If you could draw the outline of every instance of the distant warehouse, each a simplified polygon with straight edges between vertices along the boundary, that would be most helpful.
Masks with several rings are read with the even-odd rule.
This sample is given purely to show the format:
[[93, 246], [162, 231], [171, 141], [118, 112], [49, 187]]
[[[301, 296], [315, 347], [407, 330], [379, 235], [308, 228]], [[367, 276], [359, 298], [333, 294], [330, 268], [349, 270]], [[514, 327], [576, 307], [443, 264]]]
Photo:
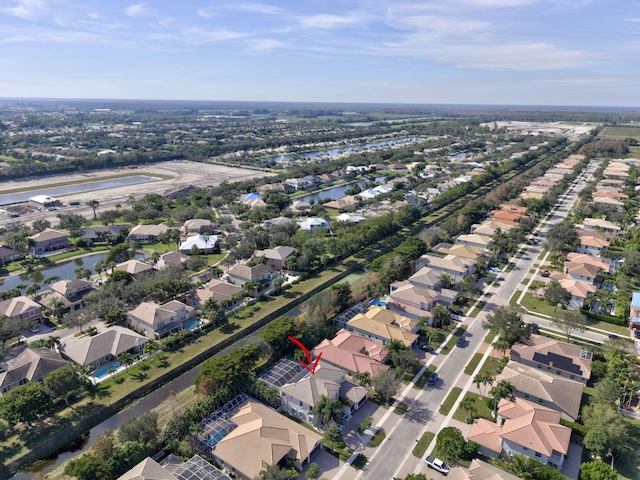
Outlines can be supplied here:
[[45, 208], [59, 206], [61, 202], [57, 199], [46, 195], [38, 195], [33, 197], [29, 198], [29, 202], [40, 207], [47, 207]]

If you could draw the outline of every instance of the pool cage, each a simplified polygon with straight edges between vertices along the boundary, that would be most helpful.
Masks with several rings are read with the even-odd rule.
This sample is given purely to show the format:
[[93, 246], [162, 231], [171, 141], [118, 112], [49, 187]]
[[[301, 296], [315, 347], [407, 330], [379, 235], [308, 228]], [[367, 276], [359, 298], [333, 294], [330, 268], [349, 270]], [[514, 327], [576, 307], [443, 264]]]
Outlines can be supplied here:
[[219, 409], [200, 422], [201, 432], [192, 435], [192, 439], [195, 443], [195, 447], [215, 462], [215, 458], [212, 453], [218, 443], [229, 433], [238, 426], [230, 419], [237, 408], [248, 400], [247, 394], [240, 394], [228, 402]]

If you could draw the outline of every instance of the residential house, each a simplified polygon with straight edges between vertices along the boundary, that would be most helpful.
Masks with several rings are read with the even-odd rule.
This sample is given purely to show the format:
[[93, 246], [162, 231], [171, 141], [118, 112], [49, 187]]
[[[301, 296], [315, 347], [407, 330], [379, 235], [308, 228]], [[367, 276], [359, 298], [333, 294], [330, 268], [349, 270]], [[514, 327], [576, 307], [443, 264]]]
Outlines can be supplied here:
[[568, 452], [572, 429], [560, 424], [561, 413], [546, 407], [532, 403], [526, 400], [517, 397], [512, 401], [503, 398], [499, 403], [496, 423], [482, 418], [477, 420], [472, 426], [466, 439], [480, 444], [480, 454], [493, 458], [500, 456], [522, 454], [530, 457], [542, 463], [551, 465], [561, 469]]
[[257, 260], [263, 257], [266, 259], [265, 264], [273, 270], [276, 271], [282, 271], [285, 267], [286, 261], [290, 259], [295, 258], [296, 254], [295, 248], [287, 246], [277, 246], [273, 248], [262, 250], [257, 250], [252, 257]]
[[13, 261], [20, 259], [23, 255], [7, 246], [0, 245], [0, 265], [4, 265]]
[[58, 349], [62, 356], [78, 364], [97, 368], [104, 364], [112, 361], [123, 353], [137, 354], [143, 351], [144, 346], [149, 339], [125, 327], [115, 325], [101, 331], [93, 336], [85, 335], [78, 337], [66, 337], [59, 346]]
[[[422, 267], [407, 280], [412, 284], [423, 288], [436, 290], [440, 288], [442, 284], [441, 276], [443, 272], [434, 269], [429, 267]], [[454, 277], [452, 281], [457, 281]]]
[[357, 314], [344, 325], [337, 325], [347, 329], [348, 331], [357, 333], [380, 343], [385, 344], [395, 339], [400, 341], [407, 346], [411, 347], [417, 343], [419, 336], [416, 334], [418, 322], [393, 312], [377, 307], [371, 307], [367, 312]]
[[24, 319], [28, 320], [32, 323], [39, 322], [41, 318], [42, 309], [41, 305], [28, 297], [21, 295], [0, 302], [0, 315], [4, 315], [13, 319]]
[[510, 361], [496, 379], [496, 383], [504, 380], [509, 382], [515, 389], [515, 395], [540, 405], [559, 411], [564, 419], [570, 421], [576, 421], [579, 415], [584, 384], [578, 381], [547, 373], [532, 366]]
[[389, 351], [376, 342], [362, 336], [352, 333], [344, 329], [339, 330], [334, 338], [330, 340], [326, 339], [321, 342], [314, 348], [310, 352], [314, 360], [320, 355], [323, 362], [334, 366], [340, 368], [353, 377], [358, 373], [368, 373], [373, 376], [380, 372], [389, 368], [389, 366], [384, 364], [388, 361], [389, 355]]
[[198, 235], [206, 233], [213, 233], [214, 229], [211, 220], [205, 219], [191, 219], [184, 222], [182, 229], [182, 234], [187, 237], [194, 234]]
[[532, 334], [526, 343], [517, 343], [512, 346], [510, 352], [510, 359], [521, 364], [528, 365], [551, 374], [578, 381], [584, 384], [591, 378], [591, 372], [592, 352], [585, 350], [579, 346], [560, 341], [536, 334]]
[[604, 205], [609, 206], [614, 208], [615, 210], [620, 211], [624, 208], [624, 203], [614, 198], [595, 196], [594, 195], [593, 200], [593, 204]]
[[467, 469], [458, 465], [452, 468], [448, 476], [448, 480], [519, 480], [519, 477], [506, 472], [497, 467], [483, 461], [474, 458]]
[[38, 256], [48, 253], [68, 248], [71, 244], [66, 234], [49, 228], [43, 231], [29, 237], [31, 239], [36, 243], [31, 250], [33, 255]]
[[111, 238], [116, 237], [120, 234], [123, 227], [122, 225], [112, 225], [108, 226], [102, 226], [92, 227], [84, 229], [84, 233], [81, 237], [81, 239], [89, 241], [96, 243], [101, 242], [107, 242]]
[[251, 200], [244, 200], [243, 203], [252, 209], [257, 209], [266, 208], [268, 204], [261, 199], [255, 199]]
[[289, 225], [295, 222], [295, 220], [291, 218], [285, 217], [276, 217], [269, 220], [267, 220], [262, 224], [266, 230], [269, 230], [274, 227], [278, 226], [282, 226]]
[[67, 279], [55, 282], [50, 285], [51, 292], [41, 298], [40, 303], [46, 308], [54, 298], [59, 300], [64, 304], [66, 308], [72, 311], [83, 308], [84, 304], [84, 297], [93, 291], [93, 282], [82, 279], [77, 279], [71, 280]]
[[325, 185], [329, 185], [338, 180], [339, 179], [338, 175], [330, 173], [328, 174], [325, 173], [318, 176], [318, 178], [321, 184]]
[[342, 418], [347, 421], [353, 412], [365, 403], [368, 397], [368, 389], [346, 380], [345, 373], [342, 369], [329, 365], [320, 360], [314, 374], [305, 369], [280, 388], [281, 410], [286, 412], [295, 417], [312, 424], [320, 424], [312, 411], [324, 395], [332, 400], [345, 399], [349, 404], [343, 407]]
[[206, 234], [195, 234], [188, 237], [184, 240], [180, 242], [178, 249], [181, 254], [191, 254], [194, 246], [197, 248], [200, 253], [209, 254], [219, 252], [220, 248], [218, 240], [218, 236]]
[[309, 179], [305, 177], [301, 178], [295, 178], [285, 179], [284, 183], [298, 190], [304, 190], [313, 188], [315, 185], [315, 183]]
[[474, 233], [459, 235], [456, 239], [456, 244], [473, 247], [476, 248], [486, 250], [490, 249], [492, 244], [492, 237], [487, 236], [479, 234], [474, 232]]
[[576, 233], [578, 234], [579, 244], [576, 252], [597, 257], [600, 255], [601, 251], [606, 250], [610, 244], [609, 239], [611, 234], [593, 230], [576, 229]]
[[244, 480], [252, 480], [258, 477], [260, 472], [268, 466], [284, 466], [291, 463], [299, 470], [308, 464], [316, 454], [322, 450], [323, 436], [291, 420], [260, 402], [245, 395], [241, 395], [201, 422], [202, 430], [198, 435], [199, 449], [207, 455], [225, 470]]
[[286, 183], [275, 183], [273, 184], [267, 184], [257, 187], [257, 192], [262, 195], [263, 195], [269, 192], [282, 193], [286, 194], [293, 193], [296, 189], [295, 187]]
[[324, 203], [322, 207], [337, 210], [343, 210], [347, 209], [354, 208], [358, 205], [358, 201], [354, 195], [348, 195], [335, 200]]
[[268, 284], [275, 276], [270, 267], [264, 264], [260, 264], [253, 266], [239, 264], [228, 270], [228, 281], [233, 284], [243, 287], [245, 283], [252, 282], [258, 282], [264, 285]]
[[607, 198], [614, 199], [620, 201], [628, 200], [629, 196], [623, 193], [616, 190], [597, 190], [592, 196], [594, 200], [597, 198]]
[[415, 285], [407, 281], [398, 281], [390, 284], [390, 289], [389, 300], [386, 305], [388, 309], [417, 320], [423, 317], [431, 317], [430, 311], [439, 299], [439, 295], [435, 290], [429, 289]]
[[327, 221], [322, 218], [313, 217], [302, 221], [298, 221], [297, 224], [299, 225], [300, 229], [308, 232], [313, 233], [321, 229], [329, 231], [329, 225]]
[[388, 168], [393, 171], [406, 171], [408, 170], [408, 166], [405, 164], [395, 163], [391, 163]]
[[168, 252], [161, 255], [158, 259], [155, 266], [157, 270], [163, 270], [170, 267], [180, 267], [184, 268], [186, 262], [190, 257], [182, 253], [176, 252]]
[[565, 262], [564, 269], [568, 279], [585, 282], [590, 284], [594, 283], [598, 275], [599, 267], [591, 264], [575, 262]]
[[470, 259], [453, 255], [440, 256], [433, 253], [428, 253], [423, 255], [416, 260], [416, 271], [423, 267], [428, 267], [441, 272], [446, 273], [457, 279], [464, 279], [466, 276], [474, 274], [476, 270], [475, 262]]
[[571, 294], [570, 302], [567, 308], [577, 310], [585, 306], [586, 299], [590, 296], [594, 295], [597, 290], [597, 286], [586, 282], [570, 279], [568, 278], [559, 280], [560, 285]]
[[127, 238], [127, 242], [148, 243], [155, 243], [159, 241], [159, 236], [163, 233], [167, 232], [170, 228], [165, 224], [163, 223], [158, 225], [151, 224], [145, 225], [138, 225], [132, 228]]
[[45, 377], [54, 371], [65, 366], [69, 363], [47, 348], [24, 348], [21, 352], [14, 357], [1, 363], [0, 364], [0, 396], [6, 393], [16, 387], [34, 381], [43, 383]]
[[607, 263], [600, 258], [585, 254], [581, 254], [576, 252], [570, 252], [567, 256], [567, 261], [576, 264], [586, 264], [594, 266], [599, 270], [601, 269], [605, 273], [611, 273], [611, 265]]
[[154, 267], [148, 264], [133, 259], [116, 265], [115, 270], [120, 270], [125, 271], [131, 274], [134, 279], [153, 273]]
[[467, 245], [443, 243], [435, 246], [433, 250], [445, 255], [452, 255], [469, 259], [477, 263], [477, 261], [481, 258], [487, 259], [488, 256], [485, 250], [476, 247], [472, 247]]
[[640, 292], [632, 292], [632, 298], [630, 308], [630, 312], [629, 316], [631, 325], [634, 331], [640, 329]]
[[334, 218], [338, 221], [348, 223], [359, 223], [367, 219], [364, 216], [355, 214], [343, 213]]
[[306, 215], [310, 214], [312, 207], [310, 203], [305, 201], [293, 201], [289, 209], [292, 212], [299, 215]]
[[511, 228], [515, 228], [511, 225], [508, 225], [491, 220], [487, 220], [479, 224], [472, 225], [471, 229], [471, 233], [473, 233], [491, 238], [498, 230], [502, 233], [507, 233]]
[[242, 303], [244, 291], [242, 287], [217, 279], [211, 279], [209, 282], [190, 292], [187, 298], [187, 304], [197, 308], [201, 308], [209, 298], [213, 298], [218, 304], [223, 305], [227, 308], [233, 308]]
[[231, 480], [228, 476], [219, 470], [197, 454], [193, 456], [185, 462], [171, 454], [166, 459], [159, 463], [149, 457], [143, 460], [121, 476], [116, 480], [223, 480]]
[[191, 322], [196, 318], [196, 312], [194, 308], [176, 300], [160, 305], [154, 302], [142, 302], [136, 307], [128, 312], [129, 322], [129, 326], [136, 331], [141, 333], [147, 337], [157, 340], [173, 333], [186, 329]]

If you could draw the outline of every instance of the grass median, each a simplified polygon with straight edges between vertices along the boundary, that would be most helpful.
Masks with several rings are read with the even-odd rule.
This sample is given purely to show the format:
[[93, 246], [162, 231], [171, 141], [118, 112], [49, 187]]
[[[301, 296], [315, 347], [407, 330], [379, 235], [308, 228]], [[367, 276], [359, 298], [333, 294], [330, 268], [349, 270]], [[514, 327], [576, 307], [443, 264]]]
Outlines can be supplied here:
[[451, 391], [439, 409], [439, 413], [445, 416], [449, 414], [460, 394], [462, 389], [458, 387], [453, 387]]

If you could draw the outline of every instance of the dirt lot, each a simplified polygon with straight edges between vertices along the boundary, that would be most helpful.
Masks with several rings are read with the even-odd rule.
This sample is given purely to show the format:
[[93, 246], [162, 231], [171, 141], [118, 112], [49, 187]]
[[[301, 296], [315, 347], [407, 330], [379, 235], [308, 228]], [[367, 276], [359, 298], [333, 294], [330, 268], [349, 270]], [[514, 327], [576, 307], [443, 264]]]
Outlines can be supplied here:
[[191, 185], [199, 187], [214, 186], [225, 180], [230, 182], [272, 175], [266, 172], [247, 169], [185, 161], [173, 161], [135, 169], [107, 170], [85, 174], [75, 174], [4, 182], [0, 182], [0, 192], [37, 187], [45, 188], [49, 185], [70, 181], [79, 182], [95, 181], [105, 177], [126, 174], [133, 176], [142, 175], [154, 176], [159, 175], [170, 178], [147, 183], [100, 190], [57, 197], [66, 204], [75, 201], [80, 202], [80, 206], [62, 207], [55, 212], [33, 210], [27, 213], [26, 203], [19, 207], [2, 207], [7, 211], [15, 211], [22, 215], [18, 218], [10, 218], [5, 214], [0, 215], [0, 224], [18, 220], [28, 223], [38, 218], [47, 218], [54, 226], [57, 222], [56, 214], [61, 213], [76, 213], [92, 217], [92, 210], [84, 204], [88, 201], [95, 200], [100, 202], [99, 210], [110, 209], [118, 202], [124, 207], [128, 198], [133, 195], [136, 199], [150, 193], [164, 194], [179, 188]]

